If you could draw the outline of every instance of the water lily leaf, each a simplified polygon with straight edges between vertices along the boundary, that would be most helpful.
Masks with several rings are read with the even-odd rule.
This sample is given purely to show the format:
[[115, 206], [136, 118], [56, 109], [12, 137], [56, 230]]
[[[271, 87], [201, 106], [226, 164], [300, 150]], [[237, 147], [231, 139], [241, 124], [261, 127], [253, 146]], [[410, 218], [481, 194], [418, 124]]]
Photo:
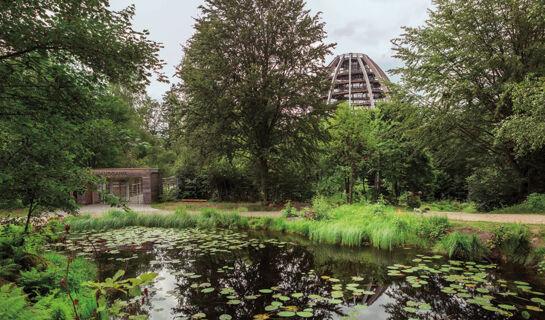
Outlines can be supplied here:
[[366, 305], [357, 305], [353, 307], [356, 309], [363, 310], [368, 308], [368, 306]]
[[278, 306], [270, 305], [269, 305], [265, 307], [265, 311], [273, 311], [278, 309]]
[[500, 304], [499, 303], [498, 307], [506, 310], [516, 310], [516, 307], [512, 305]]
[[533, 311], [540, 312], [544, 311], [542, 309], [536, 306], [527, 305], [526, 308], [527, 309]]

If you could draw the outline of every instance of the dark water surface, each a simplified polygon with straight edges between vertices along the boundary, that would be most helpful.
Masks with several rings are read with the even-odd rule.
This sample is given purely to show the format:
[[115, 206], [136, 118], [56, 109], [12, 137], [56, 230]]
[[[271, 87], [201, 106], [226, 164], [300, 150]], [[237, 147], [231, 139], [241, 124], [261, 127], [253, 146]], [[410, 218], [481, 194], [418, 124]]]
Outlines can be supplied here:
[[150, 319], [352, 319], [523, 319], [545, 319], [541, 309], [545, 307], [545, 288], [540, 277], [520, 267], [505, 265], [500, 266], [453, 261], [411, 248], [402, 248], [390, 252], [371, 248], [351, 248], [329, 245], [318, 245], [300, 237], [261, 233], [244, 233], [222, 230], [186, 230], [135, 228], [127, 228], [101, 233], [90, 232], [72, 236], [68, 249], [82, 255], [91, 254], [91, 246], [85, 239], [88, 235], [101, 251], [99, 258], [103, 269], [103, 277], [111, 277], [117, 270], [127, 268], [127, 277], [135, 277], [142, 273], [155, 272], [159, 275], [149, 288], [150, 300], [142, 305], [138, 298], [131, 301], [138, 314], [148, 314]]

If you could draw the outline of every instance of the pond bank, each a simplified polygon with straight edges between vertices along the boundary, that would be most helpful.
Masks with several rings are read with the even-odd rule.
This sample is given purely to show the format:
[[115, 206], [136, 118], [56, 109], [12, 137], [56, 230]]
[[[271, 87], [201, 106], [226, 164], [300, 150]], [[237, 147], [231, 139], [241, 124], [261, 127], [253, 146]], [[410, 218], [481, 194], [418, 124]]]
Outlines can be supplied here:
[[101, 218], [85, 217], [67, 218], [75, 230], [106, 230], [132, 226], [159, 227], [180, 229], [193, 228], [223, 228], [245, 230], [268, 230], [300, 234], [317, 243], [339, 244], [350, 247], [370, 246], [390, 250], [394, 248], [408, 246], [433, 249], [437, 252], [450, 254], [452, 258], [463, 258], [477, 261], [487, 257], [526, 264], [534, 265], [541, 261], [545, 249], [539, 247], [541, 242], [531, 240], [536, 238], [532, 232], [522, 225], [505, 225], [503, 229], [497, 229], [495, 225], [484, 228], [465, 227], [450, 223], [446, 216], [427, 216], [413, 213], [401, 214], [393, 212], [371, 213], [362, 211], [360, 207], [352, 205], [332, 208], [330, 218], [323, 220], [312, 220], [265, 216], [260, 218], [244, 216], [234, 213], [229, 214], [211, 209], [204, 210], [199, 214], [182, 211], [168, 215], [113, 212]]

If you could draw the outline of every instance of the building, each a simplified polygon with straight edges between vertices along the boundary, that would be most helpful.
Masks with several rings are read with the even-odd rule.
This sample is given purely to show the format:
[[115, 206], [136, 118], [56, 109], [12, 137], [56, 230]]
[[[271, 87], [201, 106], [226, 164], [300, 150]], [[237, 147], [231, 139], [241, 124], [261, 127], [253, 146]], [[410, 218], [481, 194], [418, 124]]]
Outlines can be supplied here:
[[367, 55], [360, 53], [348, 53], [339, 55], [329, 64], [331, 84], [327, 97], [327, 103], [334, 103], [340, 101], [348, 101], [349, 106], [362, 106], [375, 108], [377, 102], [382, 101], [388, 98], [388, 91], [384, 82], [389, 80], [387, 76], [381, 68]]
[[105, 190], [110, 194], [117, 196], [122, 200], [132, 204], [148, 204], [158, 201], [162, 191], [162, 178], [159, 169], [153, 168], [114, 168], [110, 169], [92, 169], [93, 173], [105, 177], [107, 182], [98, 186], [95, 191], [89, 187], [87, 192], [77, 195], [77, 202], [80, 204], [89, 204], [102, 203], [104, 199], [99, 191]]

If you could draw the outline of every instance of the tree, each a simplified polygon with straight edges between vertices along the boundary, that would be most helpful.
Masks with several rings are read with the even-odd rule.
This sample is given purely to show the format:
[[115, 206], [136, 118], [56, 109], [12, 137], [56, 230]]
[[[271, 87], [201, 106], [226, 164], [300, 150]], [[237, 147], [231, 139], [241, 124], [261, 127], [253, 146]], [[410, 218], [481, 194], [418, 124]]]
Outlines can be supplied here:
[[368, 160], [377, 149], [376, 128], [373, 121], [373, 110], [361, 108], [355, 109], [346, 104], [342, 104], [337, 110], [331, 121], [330, 133], [332, 138], [330, 146], [333, 153], [337, 156], [339, 163], [349, 168], [348, 191], [348, 202], [353, 203], [354, 186], [357, 170]]
[[[501, 170], [509, 169], [517, 179], [511, 183], [517, 186], [518, 194], [514, 199], [520, 199], [533, 190], [545, 190], [545, 186], [539, 172], [544, 164], [542, 147], [522, 157], [517, 155], [516, 140], [510, 135], [500, 135], [498, 129], [505, 121], [512, 118], [518, 107], [516, 99], [506, 94], [512, 86], [523, 81], [529, 75], [541, 76], [545, 75], [545, 18], [545, 6], [542, 1], [524, 0], [435, 0], [429, 18], [424, 26], [416, 28], [404, 28], [404, 34], [393, 40], [395, 56], [404, 62], [404, 66], [393, 71], [402, 76], [403, 90], [413, 97], [411, 105], [399, 104], [404, 108], [399, 110], [412, 125], [411, 132], [427, 149], [433, 151], [435, 159], [459, 159], [468, 163], [473, 168], [492, 166]], [[478, 179], [472, 179], [473, 183], [480, 183]]]
[[505, 141], [513, 141], [515, 144], [515, 149], [517, 156], [524, 156], [544, 148], [545, 146], [545, 77], [537, 78], [529, 77], [523, 81], [512, 85], [505, 95], [513, 101], [513, 114], [502, 121], [498, 131], [498, 139]]
[[333, 46], [325, 43], [324, 25], [318, 15], [311, 16], [303, 0], [276, 1], [272, 0], [207, 0], [200, 8], [202, 15], [196, 20], [195, 33], [184, 48], [184, 56], [179, 68], [179, 75], [182, 80], [182, 92], [187, 100], [183, 112], [184, 138], [193, 142], [193, 146], [210, 158], [221, 156], [232, 158], [236, 156], [248, 157], [257, 169], [259, 180], [258, 184], [263, 199], [269, 201], [270, 175], [289, 162], [299, 162], [312, 161], [316, 150], [316, 142], [325, 137], [319, 120], [326, 116], [330, 107], [323, 103], [321, 96], [327, 87], [327, 72], [324, 65], [325, 57]]
[[117, 13], [108, 9], [108, 1], [31, 0], [27, 1], [3, 1], [0, 6], [0, 128], [0, 202], [4, 205], [20, 202], [28, 209], [26, 232], [31, 215], [42, 210], [62, 209], [72, 211], [77, 207], [70, 193], [79, 190], [92, 179], [87, 166], [93, 151], [85, 141], [89, 136], [86, 131], [95, 128], [108, 113], [115, 104], [105, 102], [110, 94], [107, 89], [108, 82], [123, 84], [133, 89], [139, 89], [149, 82], [150, 70], [158, 70], [162, 65], [157, 55], [160, 45], [146, 38], [147, 34], [134, 31], [129, 23], [134, 11], [133, 6]]

